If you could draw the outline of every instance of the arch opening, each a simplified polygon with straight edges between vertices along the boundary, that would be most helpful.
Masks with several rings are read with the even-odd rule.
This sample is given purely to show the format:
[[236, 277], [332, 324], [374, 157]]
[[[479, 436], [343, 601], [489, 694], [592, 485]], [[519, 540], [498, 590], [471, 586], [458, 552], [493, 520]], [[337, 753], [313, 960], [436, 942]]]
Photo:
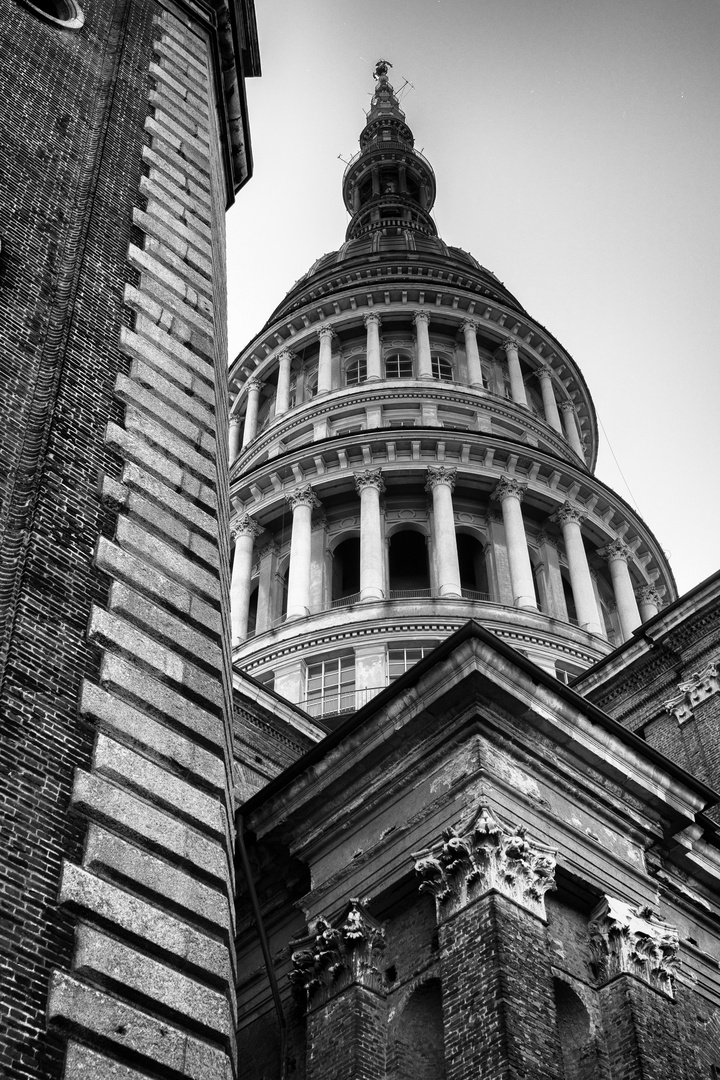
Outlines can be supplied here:
[[426, 537], [421, 533], [414, 530], [404, 529], [393, 534], [390, 539], [389, 550], [389, 584], [391, 599], [403, 598], [394, 594], [403, 593], [409, 596], [430, 595], [430, 581], [428, 555]]

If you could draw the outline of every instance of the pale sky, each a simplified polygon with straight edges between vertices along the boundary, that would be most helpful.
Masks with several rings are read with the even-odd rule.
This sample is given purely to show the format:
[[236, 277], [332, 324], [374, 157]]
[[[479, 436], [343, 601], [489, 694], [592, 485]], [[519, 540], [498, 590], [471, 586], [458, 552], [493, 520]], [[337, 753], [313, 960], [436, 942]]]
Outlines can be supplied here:
[[395, 91], [410, 80], [400, 97], [418, 147], [435, 167], [438, 191], [434, 214], [441, 238], [470, 252], [505, 283], [531, 315], [552, 332], [580, 365], [594, 399], [602, 435], [597, 475], [636, 507], [669, 556], [681, 593], [720, 567], [718, 492], [720, 357], [714, 326], [720, 293], [720, 221], [717, 208], [720, 173], [720, 4], [713, 0], [356, 0], [256, 0], [263, 76], [247, 83], [255, 174], [228, 215], [230, 354], [236, 356], [315, 258], [342, 245], [348, 220], [340, 195], [344, 161], [354, 155], [373, 87], [372, 68], [379, 57], [390, 60]]

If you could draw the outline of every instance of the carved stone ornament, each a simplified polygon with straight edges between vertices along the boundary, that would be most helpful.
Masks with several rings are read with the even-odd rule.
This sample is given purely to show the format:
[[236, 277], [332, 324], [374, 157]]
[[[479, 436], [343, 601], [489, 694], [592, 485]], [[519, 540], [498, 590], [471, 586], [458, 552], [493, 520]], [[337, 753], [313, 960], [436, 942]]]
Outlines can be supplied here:
[[559, 410], [563, 412], [571, 412], [575, 413], [575, 405], [571, 400], [567, 399], [566, 400], [559, 402], [558, 405]]
[[233, 415], [229, 417], [229, 427], [239, 427], [242, 422], [242, 417], [238, 415]]
[[479, 811], [467, 832], [460, 835], [453, 827], [444, 830], [442, 840], [426, 851], [414, 854], [416, 871], [422, 879], [420, 891], [431, 893], [435, 897], [437, 917], [440, 921], [461, 910], [471, 902], [494, 889], [541, 918], [545, 917], [544, 894], [555, 887], [554, 877], [556, 852], [551, 848], [528, 839], [524, 826], [513, 827], [502, 825], [484, 805]]
[[720, 665], [712, 662], [700, 671], [692, 674], [688, 681], [678, 684], [678, 693], [664, 703], [665, 710], [676, 717], [679, 723], [683, 723], [691, 719], [694, 714], [694, 708], [708, 698], [720, 692]]
[[517, 339], [513, 338], [506, 338], [501, 344], [501, 348], [507, 353], [511, 351], [515, 352], [517, 354], [520, 348], [520, 343]]
[[461, 326], [461, 330], [466, 334], [476, 334], [478, 330], [478, 326], [476, 322], [469, 319], [467, 319], [462, 322]]
[[274, 540], [269, 540], [258, 549], [257, 554], [258, 562], [268, 557], [272, 557], [279, 558], [281, 551], [280, 545]]
[[311, 520], [311, 529], [314, 531], [320, 529], [327, 529], [328, 523], [325, 511], [321, 509], [313, 513]]
[[536, 534], [535, 539], [538, 547], [547, 545], [555, 549], [558, 549], [559, 537], [548, 532], [541, 528]]
[[425, 489], [427, 491], [432, 491], [437, 485], [444, 485], [449, 487], [451, 491], [454, 490], [456, 479], [456, 470], [447, 468], [443, 466], [434, 467], [428, 466], [428, 474]]
[[253, 392], [257, 392], [259, 393], [262, 389], [264, 384], [260, 379], [256, 378], [249, 378], [246, 383], [246, 388], [248, 395]]
[[617, 560], [628, 562], [632, 555], [632, 550], [622, 539], [617, 538], [605, 546], [599, 553], [609, 562]]
[[360, 493], [367, 488], [374, 488], [381, 493], [385, 491], [385, 486], [381, 469], [366, 469], [363, 471], [355, 474], [355, 483], [357, 492]]
[[288, 977], [295, 988], [304, 997], [307, 1008], [314, 1008], [348, 987], [355, 984], [380, 992], [385, 990], [384, 978], [379, 967], [380, 956], [385, 947], [384, 929], [365, 909], [359, 899], [352, 899], [341, 918], [332, 924], [322, 917], [317, 920], [310, 936], [297, 943], [298, 947], [292, 954], [293, 969]]
[[675, 973], [679, 962], [678, 957], [679, 941], [676, 927], [661, 921], [649, 908], [634, 907], [616, 898], [605, 896], [593, 913], [589, 923], [590, 943], [597, 976], [600, 983], [605, 983], [620, 973], [630, 974], [673, 998]]
[[318, 329], [318, 337], [322, 338], [325, 337], [333, 337], [334, 332], [330, 324], [326, 323], [322, 323]]
[[661, 606], [661, 596], [657, 589], [652, 585], [645, 585], [635, 589], [635, 595], [639, 604], [648, 605], [652, 605], [659, 609]]
[[491, 495], [491, 499], [502, 502], [506, 497], [514, 497], [521, 501], [527, 488], [527, 484], [519, 482], [515, 477], [506, 476], [502, 476]]
[[430, 321], [430, 316], [428, 312], [423, 310], [419, 310], [414, 313], [412, 320], [415, 325], [419, 323], [423, 323], [428, 326]]
[[580, 509], [566, 500], [565, 503], [554, 512], [550, 519], [552, 521], [557, 521], [561, 526], [573, 522], [580, 524], [584, 521], [586, 516]]
[[234, 543], [240, 535], [250, 535], [254, 541], [264, 530], [262, 526], [247, 514], [242, 514], [232, 523], [230, 531], [231, 538]]
[[538, 379], [542, 379], [546, 378], [552, 380], [553, 376], [553, 369], [549, 364], [543, 363], [537, 367], [534, 373]]
[[283, 349], [278, 355], [278, 360], [281, 362], [286, 361], [289, 363], [291, 363], [295, 355], [288, 349]]
[[379, 314], [375, 312], [371, 312], [364, 315], [363, 318], [364, 325], [367, 327], [369, 324], [373, 324], [379, 327], [381, 324], [381, 318]]
[[310, 485], [307, 485], [286, 496], [287, 501], [293, 511], [300, 506], [309, 506], [313, 508], [320, 508], [321, 504]]

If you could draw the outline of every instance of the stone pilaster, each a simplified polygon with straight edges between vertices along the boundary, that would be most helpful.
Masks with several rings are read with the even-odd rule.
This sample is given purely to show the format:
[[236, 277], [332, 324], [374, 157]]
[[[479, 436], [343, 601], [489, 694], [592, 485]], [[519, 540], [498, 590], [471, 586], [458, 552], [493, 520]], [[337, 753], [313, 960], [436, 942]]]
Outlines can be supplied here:
[[521, 505], [527, 486], [510, 476], [503, 476], [490, 497], [501, 502], [502, 511], [507, 543], [508, 558], [514, 605], [519, 608], [537, 609], [533, 574], [529, 555]]

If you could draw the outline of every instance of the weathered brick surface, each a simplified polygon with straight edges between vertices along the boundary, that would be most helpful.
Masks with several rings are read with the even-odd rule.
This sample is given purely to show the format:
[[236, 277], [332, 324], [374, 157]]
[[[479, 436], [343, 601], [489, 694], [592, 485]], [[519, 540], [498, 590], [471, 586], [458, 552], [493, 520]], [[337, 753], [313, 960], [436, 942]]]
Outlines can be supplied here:
[[386, 1000], [362, 986], [352, 985], [308, 1016], [308, 1031], [307, 1080], [337, 1080], [340, 1076], [345, 1080], [376, 1080], [385, 1073], [385, 1064], [387, 1021]]

